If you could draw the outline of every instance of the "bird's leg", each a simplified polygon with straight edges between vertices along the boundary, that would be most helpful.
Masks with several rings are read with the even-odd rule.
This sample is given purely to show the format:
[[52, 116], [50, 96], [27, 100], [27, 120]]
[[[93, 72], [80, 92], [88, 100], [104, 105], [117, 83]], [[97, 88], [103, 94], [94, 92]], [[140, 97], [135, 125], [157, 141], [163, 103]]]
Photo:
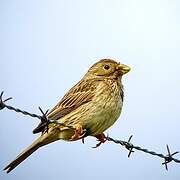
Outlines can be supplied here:
[[74, 135], [72, 136], [70, 140], [73, 141], [83, 138], [86, 133], [86, 130], [82, 128], [82, 125], [81, 124], [77, 124], [77, 126], [76, 124], [74, 128], [75, 128], [74, 132], [75, 131]]
[[98, 145], [97, 143], [95, 147], [92, 148], [97, 148], [98, 147], [103, 143], [105, 143], [107, 139], [105, 135], [103, 133], [95, 136], [97, 139], [97, 141], [99, 141]]

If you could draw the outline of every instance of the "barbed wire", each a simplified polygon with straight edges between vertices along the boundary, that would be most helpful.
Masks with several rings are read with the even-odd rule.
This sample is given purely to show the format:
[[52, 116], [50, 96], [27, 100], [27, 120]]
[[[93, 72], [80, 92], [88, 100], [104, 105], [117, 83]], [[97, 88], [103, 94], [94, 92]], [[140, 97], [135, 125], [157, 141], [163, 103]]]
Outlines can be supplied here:
[[[167, 154], [166, 155], [159, 153], [143, 148], [136, 146], [131, 143], [132, 135], [131, 135], [127, 141], [119, 140], [113, 138], [108, 136], [106, 138], [107, 141], [110, 141], [125, 147], [129, 152], [128, 155], [128, 159], [134, 151], [134, 149], [138, 150], [151, 155], [157, 156], [163, 159], [164, 159], [164, 161], [161, 165], [165, 165], [166, 170], [168, 170], [168, 168], [167, 164], [173, 161], [177, 163], [180, 163], [180, 160], [173, 157], [175, 154], [179, 153], [178, 151], [171, 153], [170, 149], [168, 145], [166, 145], [167, 150]], [[12, 97], [8, 98], [4, 100], [2, 99], [4, 92], [2, 91], [0, 95], [0, 110], [6, 108], [10, 110], [12, 110], [18, 113], [23, 113], [21, 114], [26, 115], [34, 118], [38, 118], [41, 122], [42, 123], [46, 123], [46, 130], [48, 133], [48, 125], [51, 123], [59, 124], [59, 125], [67, 127], [72, 129], [76, 129], [72, 126], [68, 126], [55, 120], [52, 120], [48, 118], [47, 117], [48, 109], [45, 113], [39, 106], [39, 109], [42, 115], [39, 115], [25, 111], [15, 107], [7, 105], [8, 104], [4, 103], [12, 99]]]
[[[53, 123], [55, 123], [59, 125], [68, 127], [69, 128], [74, 129], [74, 127], [69, 125], [65, 125], [62, 123], [55, 120], [50, 120], [52, 119], [47, 118], [47, 114], [49, 110], [48, 109], [45, 113], [41, 108], [42, 107], [38, 107], [38, 108], [40, 111], [42, 115], [39, 115], [25, 111], [18, 108], [16, 108], [12, 106], [10, 106], [4, 103], [12, 99], [12, 97], [8, 98], [4, 100], [2, 99], [4, 92], [3, 90], [0, 95], [0, 110], [1, 110], [5, 108], [10, 109], [8, 110], [12, 110], [18, 113], [23, 113], [21, 114], [25, 115], [35, 118], [39, 118], [37, 119], [41, 120], [42, 123], [46, 123], [48, 127], [48, 124]], [[48, 128], [47, 126], [47, 130], [48, 132]]]
[[132, 137], [132, 135], [131, 135], [128, 141], [117, 140], [107, 136], [107, 140], [110, 141], [115, 142], [113, 143], [119, 144], [123, 146], [129, 151], [128, 156], [129, 158], [131, 154], [131, 153], [135, 152], [132, 150], [135, 149], [139, 151], [141, 151], [145, 153], [151, 154], [152, 155], [157, 156], [164, 159], [164, 163], [163, 161], [162, 165], [165, 165], [166, 170], [168, 170], [168, 168], [167, 164], [173, 161], [177, 163], [180, 163], [180, 160], [179, 159], [175, 159], [173, 156], [178, 153], [180, 152], [177, 151], [173, 153], [170, 152], [170, 149], [168, 145], [166, 145], [167, 150], [168, 154], [166, 155], [159, 153], [157, 153], [153, 151], [133, 145], [130, 141]]

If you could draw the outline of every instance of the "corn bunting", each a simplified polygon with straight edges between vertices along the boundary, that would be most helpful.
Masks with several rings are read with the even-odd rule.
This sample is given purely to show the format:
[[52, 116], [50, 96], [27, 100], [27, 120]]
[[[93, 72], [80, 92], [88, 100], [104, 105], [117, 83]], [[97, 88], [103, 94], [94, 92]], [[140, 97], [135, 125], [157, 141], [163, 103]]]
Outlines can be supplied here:
[[[113, 125], [120, 115], [122, 109], [124, 93], [123, 94], [122, 76], [130, 71], [130, 67], [110, 59], [102, 59], [96, 63], [92, 66], [81, 80], [73, 87], [69, 90], [61, 100], [47, 115], [48, 119], [53, 120], [60, 123], [51, 123], [47, 124], [42, 121], [38, 126], [33, 132], [34, 133], [42, 132], [41, 136], [36, 140], [26, 149], [16, 157], [17, 158], [4, 168], [8, 173], [12, 170], [17, 166], [35, 151], [39, 148], [50, 143], [58, 140], [75, 141], [81, 139], [83, 139], [88, 136], [92, 136], [96, 137], [99, 141], [96, 147], [98, 147], [101, 143], [105, 142], [106, 138], [103, 132], [111, 126]], [[61, 125], [62, 122], [65, 126]]]

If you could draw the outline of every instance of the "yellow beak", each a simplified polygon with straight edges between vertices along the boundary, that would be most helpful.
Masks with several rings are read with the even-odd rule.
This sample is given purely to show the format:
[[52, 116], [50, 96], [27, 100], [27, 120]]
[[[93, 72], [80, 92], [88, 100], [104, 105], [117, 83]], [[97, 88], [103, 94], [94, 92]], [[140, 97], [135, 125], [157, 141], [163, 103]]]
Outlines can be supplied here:
[[132, 69], [128, 66], [123, 64], [119, 64], [117, 67], [117, 71], [118, 70], [123, 74], [129, 73], [128, 72]]

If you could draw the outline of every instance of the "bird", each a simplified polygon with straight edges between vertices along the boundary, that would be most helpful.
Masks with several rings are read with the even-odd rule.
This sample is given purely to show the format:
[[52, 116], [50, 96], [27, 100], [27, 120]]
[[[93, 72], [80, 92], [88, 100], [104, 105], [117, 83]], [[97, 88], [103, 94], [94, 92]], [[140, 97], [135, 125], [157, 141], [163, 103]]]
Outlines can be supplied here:
[[122, 76], [130, 71], [130, 67], [124, 64], [120, 63], [113, 59], [101, 59], [90, 67], [89, 69], [82, 79], [68, 91], [52, 110], [47, 113], [47, 118], [53, 120], [54, 123], [48, 123], [42, 122], [34, 129], [33, 133], [37, 133], [41, 132], [41, 135], [28, 147], [17, 156], [12, 162], [7, 165], [4, 169], [8, 173], [18, 166], [22, 162], [38, 149], [48, 144], [58, 140], [63, 140], [71, 142], [76, 141], [81, 139], [82, 141], [88, 136], [92, 136], [96, 138], [100, 142], [95, 146], [98, 147], [107, 140], [104, 131], [113, 125], [119, 117], [121, 113], [123, 104], [124, 96], [124, 91], [122, 83]]

